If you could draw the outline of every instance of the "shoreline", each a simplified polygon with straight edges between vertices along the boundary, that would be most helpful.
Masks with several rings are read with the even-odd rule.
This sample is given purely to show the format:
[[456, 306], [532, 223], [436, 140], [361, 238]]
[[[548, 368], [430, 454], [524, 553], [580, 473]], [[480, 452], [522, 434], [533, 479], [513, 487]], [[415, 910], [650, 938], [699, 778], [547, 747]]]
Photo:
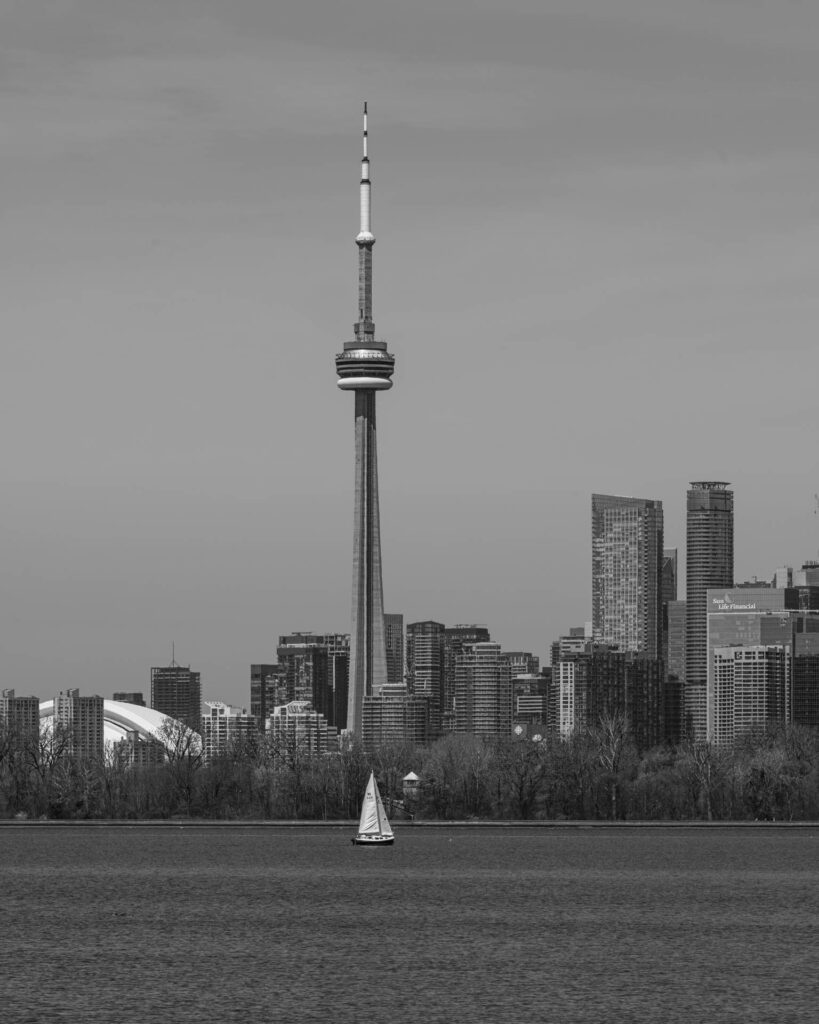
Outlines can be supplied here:
[[[399, 821], [390, 822], [396, 832], [421, 829], [508, 829], [585, 830], [589, 829], [618, 830], [652, 829], [819, 829], [819, 821], [598, 821], [576, 820], [547, 821], [489, 820], [437, 821]], [[196, 819], [149, 819], [139, 820], [117, 819], [0, 819], [0, 829], [13, 828], [179, 828], [300, 829], [356, 829], [358, 820], [218, 820]]]

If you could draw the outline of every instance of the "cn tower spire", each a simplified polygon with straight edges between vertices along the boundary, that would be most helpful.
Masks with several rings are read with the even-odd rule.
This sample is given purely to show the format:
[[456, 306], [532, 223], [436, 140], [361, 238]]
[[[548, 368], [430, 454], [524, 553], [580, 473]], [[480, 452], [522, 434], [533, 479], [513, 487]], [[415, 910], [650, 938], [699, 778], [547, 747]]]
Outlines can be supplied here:
[[360, 229], [356, 239], [356, 243], [367, 243], [372, 244], [376, 241], [371, 229], [371, 188], [368, 149], [367, 105], [365, 101], [363, 116], [363, 148], [360, 189]]
[[347, 720], [347, 730], [360, 738], [362, 733], [364, 698], [378, 693], [386, 682], [386, 651], [384, 625], [377, 462], [375, 397], [377, 391], [391, 389], [394, 360], [384, 341], [376, 341], [372, 307], [372, 254], [375, 238], [371, 229], [371, 187], [368, 148], [367, 104], [364, 103], [360, 196], [360, 223], [355, 241], [358, 248], [358, 318], [353, 328], [355, 339], [344, 344], [344, 351], [336, 356], [337, 384], [340, 389], [355, 392], [355, 474], [352, 615]]

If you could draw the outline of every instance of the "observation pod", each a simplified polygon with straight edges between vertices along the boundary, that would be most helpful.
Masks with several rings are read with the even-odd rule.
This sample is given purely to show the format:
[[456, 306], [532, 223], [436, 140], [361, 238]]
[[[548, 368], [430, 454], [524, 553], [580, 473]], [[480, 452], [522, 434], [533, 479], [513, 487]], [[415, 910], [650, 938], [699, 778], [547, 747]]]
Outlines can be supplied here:
[[392, 387], [391, 377], [394, 370], [395, 361], [393, 356], [387, 352], [385, 342], [369, 342], [366, 347], [361, 347], [361, 343], [357, 341], [344, 345], [344, 351], [336, 356], [337, 386], [342, 390], [386, 390]]

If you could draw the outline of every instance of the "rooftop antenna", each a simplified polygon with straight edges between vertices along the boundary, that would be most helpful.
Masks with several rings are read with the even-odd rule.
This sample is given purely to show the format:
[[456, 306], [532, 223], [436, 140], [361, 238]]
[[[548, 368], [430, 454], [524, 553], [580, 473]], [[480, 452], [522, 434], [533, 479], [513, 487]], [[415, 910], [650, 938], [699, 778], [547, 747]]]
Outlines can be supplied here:
[[819, 514], [819, 493], [814, 493], [814, 513], [815, 515]]

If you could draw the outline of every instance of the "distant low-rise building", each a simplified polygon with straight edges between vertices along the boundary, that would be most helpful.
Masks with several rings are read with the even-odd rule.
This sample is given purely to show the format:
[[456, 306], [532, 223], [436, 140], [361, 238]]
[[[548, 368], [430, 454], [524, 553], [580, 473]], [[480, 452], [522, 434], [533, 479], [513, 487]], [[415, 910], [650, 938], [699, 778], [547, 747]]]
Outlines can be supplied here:
[[137, 730], [129, 730], [123, 738], [113, 744], [114, 763], [129, 769], [143, 769], [163, 764], [166, 756], [165, 745], [161, 740], [152, 737], [142, 738]]

